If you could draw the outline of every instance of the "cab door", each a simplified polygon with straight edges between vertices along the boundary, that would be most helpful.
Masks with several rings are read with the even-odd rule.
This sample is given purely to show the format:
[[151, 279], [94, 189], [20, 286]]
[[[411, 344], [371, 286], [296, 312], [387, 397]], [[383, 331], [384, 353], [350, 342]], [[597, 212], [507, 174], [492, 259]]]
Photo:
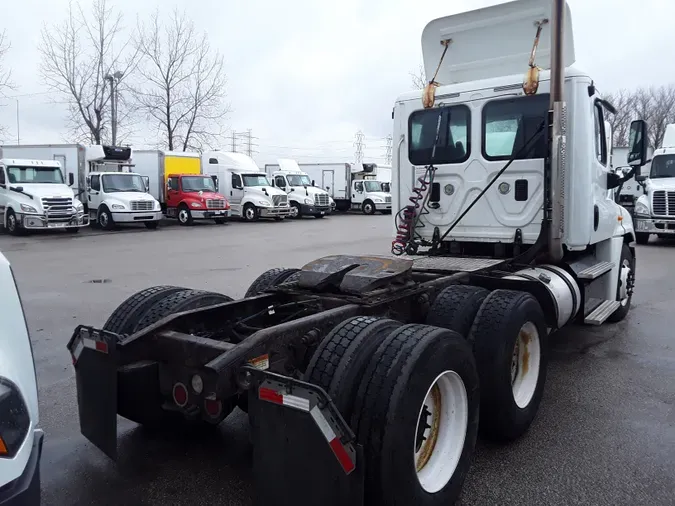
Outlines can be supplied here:
[[179, 178], [175, 177], [171, 177], [167, 179], [166, 200], [166, 212], [167, 216], [175, 216], [175, 212], [180, 202], [180, 183]]
[[352, 181], [352, 198], [351, 200], [352, 208], [360, 208], [363, 203], [365, 199], [365, 192], [364, 185], [363, 181]]
[[5, 222], [6, 207], [8, 203], [8, 189], [6, 183], [5, 167], [0, 166], [0, 225], [4, 226]]
[[240, 216], [242, 211], [242, 203], [244, 196], [244, 190], [242, 178], [239, 174], [231, 174], [231, 181], [230, 204], [233, 214]]

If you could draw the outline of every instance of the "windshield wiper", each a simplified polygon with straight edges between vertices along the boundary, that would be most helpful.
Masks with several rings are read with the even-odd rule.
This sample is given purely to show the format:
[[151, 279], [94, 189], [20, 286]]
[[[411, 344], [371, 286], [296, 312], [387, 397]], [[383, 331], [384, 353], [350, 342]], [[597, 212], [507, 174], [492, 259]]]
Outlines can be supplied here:
[[10, 191], [12, 191], [23, 194], [27, 196], [32, 200], [34, 199], [33, 195], [30, 194], [24, 191], [23, 192], [23, 187], [11, 187], [10, 185]]

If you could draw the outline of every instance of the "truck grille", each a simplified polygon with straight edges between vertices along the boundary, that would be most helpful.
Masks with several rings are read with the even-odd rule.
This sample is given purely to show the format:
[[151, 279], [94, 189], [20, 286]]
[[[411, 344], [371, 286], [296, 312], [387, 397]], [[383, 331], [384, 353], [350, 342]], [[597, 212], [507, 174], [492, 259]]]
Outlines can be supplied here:
[[286, 206], [287, 204], [287, 196], [285, 195], [273, 195], [273, 204], [275, 207], [282, 206]]
[[660, 190], [653, 192], [652, 201], [652, 208], [654, 216], [675, 216], [675, 191], [668, 191]]
[[131, 210], [134, 211], [149, 211], [153, 210], [154, 206], [154, 202], [152, 201], [131, 201], [130, 206], [131, 204]]
[[72, 216], [73, 212], [72, 207], [73, 205], [72, 198], [50, 198], [46, 197], [41, 199], [41, 202], [46, 214], [51, 218], [66, 217]]
[[207, 199], [206, 201], [206, 205], [207, 209], [225, 209], [225, 200], [223, 199]]
[[327, 194], [319, 194], [315, 195], [315, 205], [320, 206], [328, 206], [329, 204], [329, 198]]
[[390, 196], [386, 196], [385, 198], [385, 202], [387, 203], [391, 203], [392, 201], [392, 197]]

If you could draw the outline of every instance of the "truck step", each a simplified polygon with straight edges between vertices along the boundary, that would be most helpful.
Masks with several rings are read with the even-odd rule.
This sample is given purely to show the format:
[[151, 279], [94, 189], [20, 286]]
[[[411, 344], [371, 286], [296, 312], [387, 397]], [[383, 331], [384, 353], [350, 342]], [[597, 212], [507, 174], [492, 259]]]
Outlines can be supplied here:
[[459, 271], [468, 272], [473, 272], [493, 267], [505, 262], [507, 260], [501, 259], [471, 258], [463, 257], [421, 256], [407, 256], [403, 258], [409, 258], [413, 259], [413, 270], [451, 272]]
[[586, 316], [584, 320], [585, 324], [592, 325], [600, 325], [606, 321], [621, 305], [620, 301], [615, 301], [605, 300]]
[[614, 268], [614, 263], [606, 261], [603, 261], [589, 267], [579, 272], [576, 276], [580, 279], [589, 280], [593, 280], [606, 273], [610, 271]]

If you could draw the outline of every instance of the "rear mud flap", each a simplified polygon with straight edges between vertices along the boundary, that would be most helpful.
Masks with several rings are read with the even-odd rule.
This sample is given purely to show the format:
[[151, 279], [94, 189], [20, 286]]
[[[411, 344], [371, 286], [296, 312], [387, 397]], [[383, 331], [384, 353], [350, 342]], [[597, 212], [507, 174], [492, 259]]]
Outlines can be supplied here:
[[253, 443], [254, 505], [291, 504], [295, 506], [363, 506], [364, 470], [363, 448], [355, 443], [354, 435], [324, 390], [313, 385], [272, 373], [251, 370], [252, 382], [249, 392], [249, 415]]
[[97, 330], [89, 327], [79, 326], [67, 346], [72, 356], [76, 374], [77, 396], [81, 433], [91, 442], [113, 460], [117, 458], [117, 351], [116, 344], [119, 336], [113, 333]]

